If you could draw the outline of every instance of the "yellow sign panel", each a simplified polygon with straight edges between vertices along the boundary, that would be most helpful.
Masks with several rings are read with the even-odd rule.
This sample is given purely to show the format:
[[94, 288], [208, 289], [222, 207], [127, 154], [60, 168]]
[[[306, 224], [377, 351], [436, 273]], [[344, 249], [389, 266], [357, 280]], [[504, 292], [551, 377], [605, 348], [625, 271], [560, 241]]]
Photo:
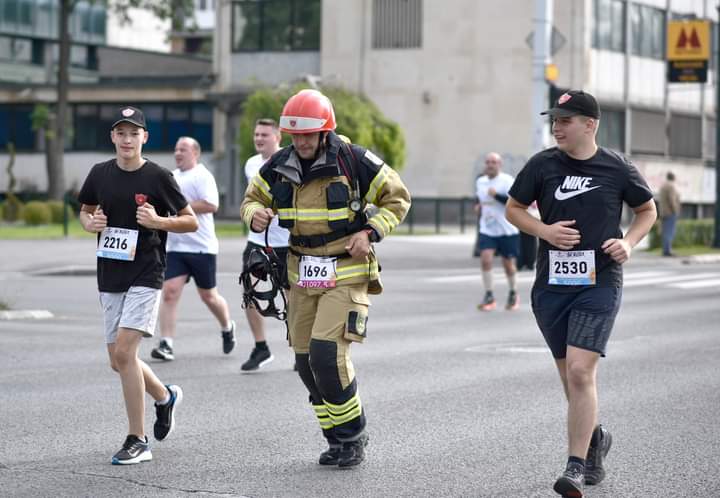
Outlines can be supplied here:
[[546, 64], [545, 69], [545, 79], [550, 82], [556, 82], [559, 75], [559, 71], [557, 65], [550, 63], [552, 64]]
[[703, 20], [683, 20], [679, 21], [669, 21], [667, 31], [667, 61], [694, 60], [708, 60], [710, 56], [710, 25], [709, 21]]

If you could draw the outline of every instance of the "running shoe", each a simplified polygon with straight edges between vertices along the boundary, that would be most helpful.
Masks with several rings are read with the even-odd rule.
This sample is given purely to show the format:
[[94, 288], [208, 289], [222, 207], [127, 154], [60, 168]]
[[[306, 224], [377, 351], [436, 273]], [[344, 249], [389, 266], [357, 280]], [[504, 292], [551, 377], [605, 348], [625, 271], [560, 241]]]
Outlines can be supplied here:
[[266, 348], [262, 349], [255, 347], [252, 351], [250, 357], [246, 362], [241, 365], [241, 370], [247, 372], [251, 371], [255, 371], [274, 360], [274, 356], [271, 354], [270, 350]]
[[490, 311], [496, 309], [496, 302], [492, 291], [487, 291], [484, 298], [482, 303], [478, 304], [477, 308], [482, 311]]
[[236, 343], [235, 338], [235, 322], [231, 320], [231, 329], [228, 331], [221, 331], [222, 338], [223, 344], [223, 352], [228, 355], [233, 349]]
[[170, 393], [170, 399], [168, 403], [164, 404], [155, 403], [156, 413], [156, 420], [154, 426], [154, 436], [157, 441], [161, 441], [167, 438], [173, 430], [175, 426], [175, 411], [178, 405], [182, 402], [183, 396], [183, 392], [179, 385], [165, 385]]
[[519, 301], [516, 290], [510, 290], [509, 292], [507, 301], [506, 306], [506, 310], [515, 310], [519, 308]]
[[587, 485], [595, 485], [601, 482], [605, 477], [605, 472], [603, 462], [609, 451], [612, 444], [612, 437], [609, 431], [599, 424], [594, 430], [589, 449], [587, 454], [585, 468], [585, 480]]
[[147, 437], [141, 439], [134, 435], [128, 435], [122, 447], [112, 458], [111, 464], [116, 465], [130, 465], [152, 460], [152, 455]]
[[569, 463], [561, 476], [556, 481], [553, 490], [565, 498], [582, 498], [584, 489], [584, 475], [583, 468], [580, 464]]
[[166, 361], [170, 361], [174, 360], [174, 353], [172, 347], [163, 339], [161, 339], [157, 347], [151, 350], [151, 357], [156, 359], [160, 359]]

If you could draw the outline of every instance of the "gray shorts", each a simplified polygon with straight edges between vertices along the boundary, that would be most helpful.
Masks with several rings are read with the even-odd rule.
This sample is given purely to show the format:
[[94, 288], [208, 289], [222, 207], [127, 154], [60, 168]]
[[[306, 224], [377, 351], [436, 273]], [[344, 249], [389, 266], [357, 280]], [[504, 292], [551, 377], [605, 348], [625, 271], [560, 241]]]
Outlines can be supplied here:
[[112, 344], [116, 342], [119, 327], [140, 331], [146, 337], [153, 337], [159, 310], [161, 290], [147, 287], [131, 287], [125, 292], [116, 293], [100, 292], [100, 302], [103, 310], [106, 344]]

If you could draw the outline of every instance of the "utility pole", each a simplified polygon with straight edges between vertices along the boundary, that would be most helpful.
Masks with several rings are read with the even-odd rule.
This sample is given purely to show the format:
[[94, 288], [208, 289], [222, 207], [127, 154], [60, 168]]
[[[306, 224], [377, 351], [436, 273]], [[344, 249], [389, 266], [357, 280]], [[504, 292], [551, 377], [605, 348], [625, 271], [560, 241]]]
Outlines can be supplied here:
[[533, 89], [532, 112], [533, 133], [532, 142], [532, 154], [542, 150], [547, 144], [547, 119], [539, 114], [548, 107], [548, 87], [545, 74], [546, 66], [551, 62], [551, 40], [552, 28], [553, 0], [536, 0], [533, 24], [533, 60], [532, 77]]
[[[716, 99], [715, 104], [716, 126], [716, 135], [715, 180], [716, 186], [715, 193], [714, 234], [713, 247], [720, 248], [720, 120], [718, 119], [720, 116], [720, 29], [716, 29], [718, 40], [717, 48], [715, 74], [715, 81]], [[718, 18], [720, 21], [720, 3], [717, 8], [718, 10]]]

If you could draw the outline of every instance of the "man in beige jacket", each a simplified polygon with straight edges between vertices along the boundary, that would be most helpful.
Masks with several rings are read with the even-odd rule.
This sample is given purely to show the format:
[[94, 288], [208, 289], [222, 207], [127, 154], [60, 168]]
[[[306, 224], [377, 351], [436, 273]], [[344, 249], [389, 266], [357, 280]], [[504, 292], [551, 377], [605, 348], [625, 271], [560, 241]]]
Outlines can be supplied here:
[[675, 236], [676, 221], [680, 213], [681, 206], [679, 193], [675, 185], [675, 174], [669, 171], [666, 176], [666, 181], [661, 188], [659, 192], [659, 214], [661, 219], [662, 253], [663, 256], [673, 256], [672, 249], [672, 243]]

